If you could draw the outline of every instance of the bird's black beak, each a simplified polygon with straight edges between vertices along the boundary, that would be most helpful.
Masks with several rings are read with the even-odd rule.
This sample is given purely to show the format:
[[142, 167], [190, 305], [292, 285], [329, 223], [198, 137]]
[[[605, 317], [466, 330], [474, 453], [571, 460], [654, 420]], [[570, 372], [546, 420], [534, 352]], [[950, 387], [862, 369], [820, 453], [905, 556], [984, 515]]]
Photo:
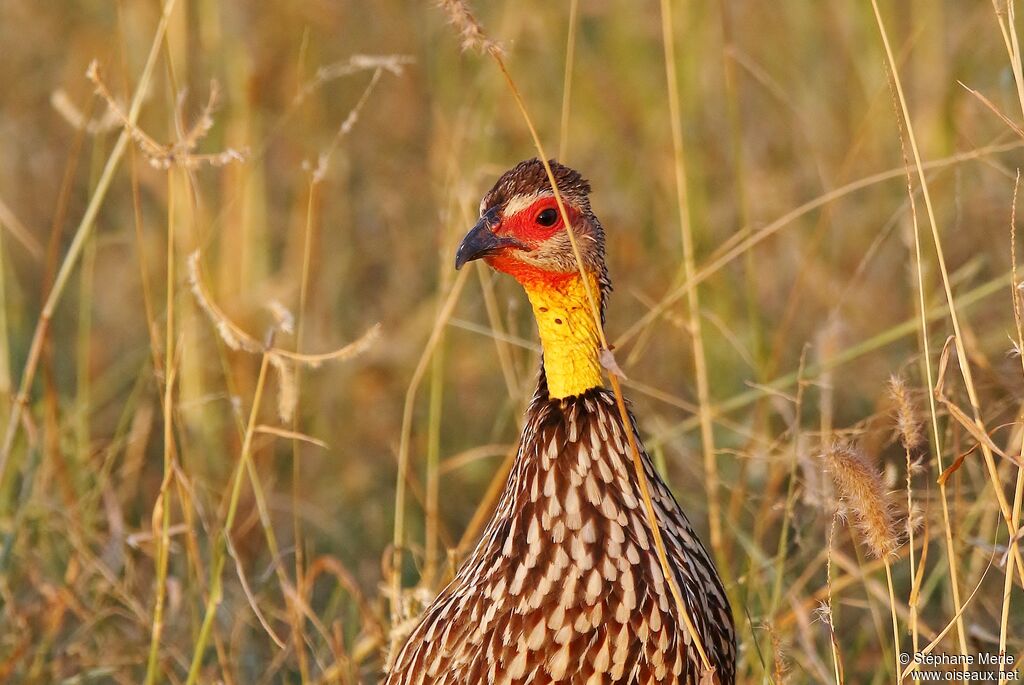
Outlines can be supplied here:
[[495, 254], [500, 249], [509, 246], [522, 247], [518, 240], [496, 235], [492, 230], [497, 221], [497, 208], [493, 208], [485, 213], [474, 227], [464, 237], [457, 250], [455, 261], [455, 269], [459, 269], [468, 262]]

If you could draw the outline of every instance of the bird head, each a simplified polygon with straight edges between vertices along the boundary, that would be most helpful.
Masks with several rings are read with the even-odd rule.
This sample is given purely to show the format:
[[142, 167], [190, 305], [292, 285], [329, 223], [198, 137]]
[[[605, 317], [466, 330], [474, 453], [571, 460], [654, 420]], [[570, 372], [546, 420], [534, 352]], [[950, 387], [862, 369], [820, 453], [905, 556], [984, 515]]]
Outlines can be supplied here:
[[578, 273], [578, 267], [567, 231], [572, 231], [580, 250], [584, 269], [595, 276], [604, 275], [604, 234], [601, 225], [592, 212], [589, 200], [590, 185], [577, 171], [553, 161], [549, 162], [569, 219], [568, 228], [564, 222], [542, 162], [536, 158], [520, 163], [502, 175], [481, 201], [479, 221], [464, 238], [456, 254], [456, 269], [473, 260], [483, 259], [493, 268], [511, 275], [525, 286], [562, 281]]

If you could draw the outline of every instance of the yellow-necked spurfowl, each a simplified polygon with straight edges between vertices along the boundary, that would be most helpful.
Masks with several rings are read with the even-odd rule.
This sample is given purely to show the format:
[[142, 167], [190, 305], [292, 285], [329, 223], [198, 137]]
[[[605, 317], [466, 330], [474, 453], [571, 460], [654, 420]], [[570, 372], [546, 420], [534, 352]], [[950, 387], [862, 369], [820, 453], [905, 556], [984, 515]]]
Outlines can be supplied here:
[[[542, 163], [536, 159], [522, 162], [502, 176], [481, 202], [480, 220], [464, 239], [456, 255], [456, 269], [476, 258], [513, 277], [525, 288], [536, 318], [543, 349], [542, 368], [510, 477], [494, 514], [472, 554], [426, 612], [398, 654], [386, 680], [389, 685], [436, 684], [620, 683], [627, 684], [735, 682], [735, 635], [730, 606], [714, 563], [668, 488], [641, 447], [641, 454], [669, 563], [714, 672], [708, 677], [661, 570], [626, 436], [628, 430], [639, 438], [634, 420], [624, 426], [613, 395], [603, 387], [598, 336], [576, 260]], [[589, 207], [589, 184], [576, 170], [551, 162], [592, 290], [600, 299], [602, 317], [610, 288], [605, 265], [603, 228]]]

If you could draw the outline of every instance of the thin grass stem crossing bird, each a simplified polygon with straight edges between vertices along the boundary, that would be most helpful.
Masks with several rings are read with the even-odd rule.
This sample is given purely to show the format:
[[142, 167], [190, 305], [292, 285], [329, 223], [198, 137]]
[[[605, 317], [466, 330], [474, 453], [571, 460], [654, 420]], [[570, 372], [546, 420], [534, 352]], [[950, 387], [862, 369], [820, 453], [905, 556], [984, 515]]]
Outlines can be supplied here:
[[[630, 430], [641, 445], [634, 419], [625, 427], [613, 396], [603, 385], [599, 337], [586, 289], [598, 295], [602, 320], [611, 287], [606, 268], [604, 230], [589, 206], [589, 183], [569, 167], [550, 162], [570, 225], [565, 227], [542, 162], [532, 158], [507, 171], [481, 201], [480, 219], [457, 248], [456, 269], [477, 258], [516, 279], [525, 289], [535, 315], [543, 350], [538, 386], [530, 404], [516, 459], [503, 493], [479, 543], [448, 586], [435, 599], [396, 656], [385, 681], [389, 685], [620, 683], [625, 685], [735, 683], [735, 631], [728, 599], [713, 561], [646, 453], [639, 449], [672, 574], [714, 671], [706, 671], [662, 572], [627, 439]], [[566, 230], [572, 230], [582, 257], [582, 276]]]

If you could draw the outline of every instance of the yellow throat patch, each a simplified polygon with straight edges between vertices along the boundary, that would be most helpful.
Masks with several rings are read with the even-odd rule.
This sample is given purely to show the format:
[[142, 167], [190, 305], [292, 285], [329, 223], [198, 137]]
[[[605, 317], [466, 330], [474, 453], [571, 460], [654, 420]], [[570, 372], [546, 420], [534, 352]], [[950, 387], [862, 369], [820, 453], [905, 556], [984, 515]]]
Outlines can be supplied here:
[[[599, 357], [599, 338], [582, 278], [577, 274], [560, 283], [546, 282], [523, 284], [535, 314], [544, 354], [544, 367], [550, 398], [560, 399], [580, 394], [603, 383]], [[599, 292], [596, 278], [588, 274], [591, 291], [598, 298]]]

